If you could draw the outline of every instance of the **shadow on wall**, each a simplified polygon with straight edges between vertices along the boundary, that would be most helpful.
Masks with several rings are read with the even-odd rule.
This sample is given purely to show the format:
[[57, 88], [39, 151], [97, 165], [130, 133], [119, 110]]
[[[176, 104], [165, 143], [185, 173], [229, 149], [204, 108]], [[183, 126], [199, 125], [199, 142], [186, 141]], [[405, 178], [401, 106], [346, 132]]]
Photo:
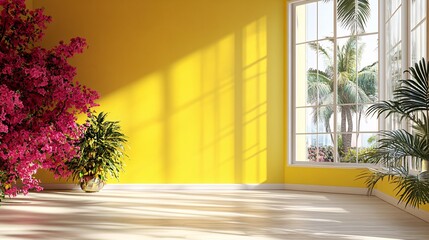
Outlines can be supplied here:
[[110, 112], [110, 118], [119, 120], [129, 138], [130, 148], [126, 171], [121, 178], [121, 183], [282, 183], [284, 179], [283, 166], [283, 1], [237, 0], [208, 1], [194, 0], [127, 0], [126, 4], [111, 0], [98, 1], [94, 0], [33, 1], [34, 7], [43, 6], [54, 21], [49, 27], [43, 44], [50, 47], [60, 40], [78, 36], [87, 38], [90, 48], [83, 54], [74, 58], [72, 64], [78, 68], [78, 80], [101, 93], [100, 110]]

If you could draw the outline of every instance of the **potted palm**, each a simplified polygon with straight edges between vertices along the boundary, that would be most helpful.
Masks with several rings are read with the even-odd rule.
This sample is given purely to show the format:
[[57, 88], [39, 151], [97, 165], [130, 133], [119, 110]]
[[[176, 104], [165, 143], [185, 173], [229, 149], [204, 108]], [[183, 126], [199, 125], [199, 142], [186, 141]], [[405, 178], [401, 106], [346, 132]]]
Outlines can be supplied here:
[[367, 111], [368, 115], [375, 114], [379, 117], [384, 113], [386, 117], [391, 116], [396, 116], [402, 121], [407, 121], [411, 127], [408, 129], [399, 129], [381, 132], [378, 141], [378, 146], [364, 155], [364, 158], [369, 162], [377, 164], [383, 167], [370, 169], [370, 171], [361, 175], [365, 180], [370, 194], [379, 180], [385, 179], [397, 185], [395, 190], [400, 202], [416, 207], [429, 203], [429, 174], [428, 170], [429, 154], [429, 65], [423, 58], [420, 62], [411, 67], [406, 71], [411, 77], [411, 79], [400, 80], [398, 86], [393, 93], [393, 100], [385, 101], [370, 106]]
[[102, 112], [97, 115], [93, 114], [87, 121], [87, 128], [82, 137], [78, 143], [79, 151], [78, 157], [74, 158], [67, 162], [67, 166], [71, 172], [71, 176], [74, 180], [78, 180], [82, 189], [87, 192], [97, 192], [103, 188], [108, 177], [119, 178], [119, 174], [123, 167], [122, 159], [124, 155], [124, 146], [127, 141], [126, 137], [122, 132], [118, 121], [107, 121], [106, 118], [107, 114]]

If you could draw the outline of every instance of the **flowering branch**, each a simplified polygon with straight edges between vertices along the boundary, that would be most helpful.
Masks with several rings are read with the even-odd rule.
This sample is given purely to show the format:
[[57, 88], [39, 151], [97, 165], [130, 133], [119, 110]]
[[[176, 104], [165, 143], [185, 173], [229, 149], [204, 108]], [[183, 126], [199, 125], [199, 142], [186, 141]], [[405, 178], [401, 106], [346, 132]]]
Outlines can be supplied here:
[[0, 42], [0, 194], [5, 194], [13, 196], [20, 192], [25, 193], [32, 189], [41, 190], [40, 181], [33, 176], [39, 168], [51, 170], [58, 176], [69, 174], [65, 164], [66, 160], [75, 157], [77, 153], [76, 144], [84, 129], [76, 123], [78, 114], [87, 112], [96, 105], [95, 100], [99, 97], [97, 92], [82, 85], [73, 79], [76, 75], [76, 69], [68, 63], [68, 59], [77, 53], [81, 53], [87, 46], [84, 38], [72, 38], [69, 43], [60, 42], [56, 47], [49, 49], [35, 46], [36, 42], [42, 39], [46, 25], [51, 21], [51, 17], [44, 14], [42, 9], [30, 10], [26, 8], [24, 0], [0, 0], [0, 21], [1, 31]]

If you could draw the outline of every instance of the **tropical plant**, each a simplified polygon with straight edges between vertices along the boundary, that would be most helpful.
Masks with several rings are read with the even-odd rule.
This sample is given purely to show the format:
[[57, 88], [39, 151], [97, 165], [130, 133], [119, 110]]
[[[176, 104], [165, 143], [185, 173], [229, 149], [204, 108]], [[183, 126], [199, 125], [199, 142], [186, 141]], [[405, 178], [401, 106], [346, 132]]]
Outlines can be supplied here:
[[360, 126], [361, 115], [364, 110], [361, 106], [354, 103], [358, 102], [361, 104], [368, 103], [372, 103], [376, 98], [377, 63], [374, 63], [361, 69], [360, 71], [356, 72], [357, 63], [361, 60], [364, 45], [357, 46], [357, 38], [351, 36], [343, 46], [337, 46], [337, 78], [334, 77], [334, 59], [332, 59], [332, 49], [325, 48], [317, 43], [310, 43], [311, 48], [325, 58], [327, 68], [323, 70], [315, 69], [309, 69], [307, 72], [307, 80], [308, 88], [307, 93], [308, 101], [314, 105], [313, 114], [313, 123], [323, 122], [326, 132], [330, 133], [332, 142], [334, 142], [330, 121], [335, 109], [332, 108], [334, 99], [335, 78], [336, 84], [337, 103], [339, 104], [340, 118], [340, 131], [342, 132], [338, 151], [341, 153], [347, 153], [351, 147], [353, 126], [353, 114], [358, 114], [358, 119], [357, 126]]
[[[365, 179], [370, 194], [379, 181], [385, 179], [397, 185], [396, 189], [396, 195], [399, 196], [399, 202], [404, 202], [406, 206], [410, 205], [414, 207], [429, 203], [429, 174], [428, 170], [429, 154], [429, 63], [422, 59], [407, 71], [404, 71], [412, 77], [409, 79], [399, 80], [399, 85], [393, 92], [393, 100], [383, 101], [370, 106], [367, 111], [368, 115], [376, 115], [381, 118], [382, 114], [386, 117], [393, 116], [398, 117], [400, 121], [407, 121], [411, 127], [410, 131], [406, 129], [400, 129], [389, 131], [384, 131], [380, 133], [377, 147], [363, 156], [369, 162], [376, 164], [380, 164], [382, 168], [371, 168], [369, 172], [363, 173], [360, 177]], [[422, 169], [418, 172], [412, 171], [417, 165]]]
[[72, 172], [72, 178], [75, 180], [83, 181], [95, 177], [105, 182], [109, 176], [119, 179], [119, 172], [123, 169], [123, 164], [122, 159], [124, 155], [124, 146], [127, 141], [126, 137], [122, 132], [118, 121], [110, 121], [106, 120], [107, 113], [102, 112], [97, 115], [93, 114], [86, 122], [86, 129], [81, 139], [78, 143], [79, 151], [79, 156], [72, 159], [67, 162], [68, 169]]
[[[337, 17], [339, 21], [344, 28], [349, 30], [354, 33], [358, 31], [359, 32], [364, 32], [366, 24], [369, 18], [371, 13], [370, 8], [370, 4], [368, 0], [337, 0]], [[324, 2], [328, 2], [333, 0], [324, 0]]]

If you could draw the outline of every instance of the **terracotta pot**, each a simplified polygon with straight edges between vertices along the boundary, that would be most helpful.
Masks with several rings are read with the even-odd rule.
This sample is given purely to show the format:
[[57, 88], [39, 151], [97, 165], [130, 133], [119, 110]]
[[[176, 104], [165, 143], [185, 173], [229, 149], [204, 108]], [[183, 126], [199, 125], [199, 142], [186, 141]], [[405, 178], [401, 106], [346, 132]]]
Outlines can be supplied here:
[[105, 182], [98, 178], [94, 177], [88, 177], [82, 179], [80, 185], [81, 189], [86, 192], [97, 192], [101, 190], [104, 187], [105, 183]]

